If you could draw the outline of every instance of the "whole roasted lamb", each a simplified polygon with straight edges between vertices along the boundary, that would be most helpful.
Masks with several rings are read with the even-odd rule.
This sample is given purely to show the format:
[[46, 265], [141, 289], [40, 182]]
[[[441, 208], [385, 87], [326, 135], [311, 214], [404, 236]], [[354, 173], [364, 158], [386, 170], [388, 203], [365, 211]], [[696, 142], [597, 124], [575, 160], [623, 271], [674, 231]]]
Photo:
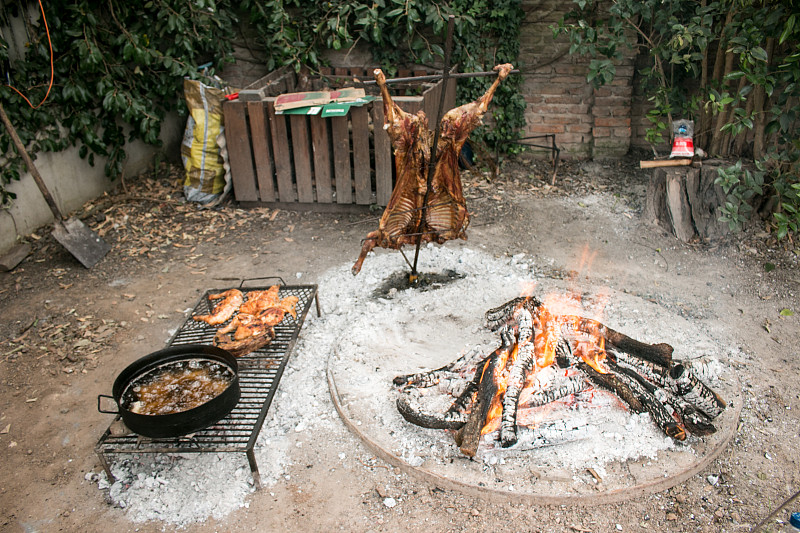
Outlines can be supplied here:
[[497, 88], [514, 67], [510, 63], [493, 67], [499, 75], [483, 96], [475, 101], [450, 110], [442, 118], [436, 156], [432, 161], [435, 166], [429, 192], [426, 189], [434, 135], [428, 127], [428, 119], [421, 110], [415, 114], [406, 113], [392, 101], [383, 72], [376, 68], [374, 75], [382, 95], [385, 120], [384, 127], [390, 138], [394, 151], [397, 180], [388, 204], [380, 220], [378, 229], [369, 233], [364, 240], [361, 252], [352, 269], [354, 276], [360, 271], [366, 255], [375, 247], [399, 249], [406, 244], [416, 245], [418, 241], [442, 243], [457, 238], [466, 239], [466, 229], [469, 223], [459, 172], [458, 159], [462, 148], [470, 133], [480, 125]]

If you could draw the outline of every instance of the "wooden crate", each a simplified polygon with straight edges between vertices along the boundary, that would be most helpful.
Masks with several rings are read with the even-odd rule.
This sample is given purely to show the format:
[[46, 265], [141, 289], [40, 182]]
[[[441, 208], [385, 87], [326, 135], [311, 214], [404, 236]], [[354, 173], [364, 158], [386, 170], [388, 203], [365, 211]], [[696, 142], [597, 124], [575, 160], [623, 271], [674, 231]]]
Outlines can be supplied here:
[[[292, 70], [276, 71], [246, 89], [245, 99], [226, 101], [223, 105], [226, 138], [235, 199], [244, 206], [285, 204], [284, 207], [298, 207], [302, 204], [318, 209], [376, 205], [384, 206], [388, 203], [394, 183], [394, 165], [389, 138], [383, 127], [383, 105], [380, 97], [370, 104], [352, 108], [347, 116], [322, 118], [318, 115], [283, 115], [275, 113], [274, 102], [277, 94], [302, 90], [317, 90], [326, 85], [336, 89], [346, 85], [345, 80], [368, 79], [366, 69], [331, 69], [325, 78], [318, 78], [301, 89]], [[425, 111], [433, 124], [441, 97], [441, 82], [433, 84], [418, 84], [419, 96], [393, 96], [393, 100], [407, 112]], [[445, 111], [455, 106], [455, 80], [449, 80], [445, 102]], [[429, 74], [430, 72], [402, 71], [397, 76]]]

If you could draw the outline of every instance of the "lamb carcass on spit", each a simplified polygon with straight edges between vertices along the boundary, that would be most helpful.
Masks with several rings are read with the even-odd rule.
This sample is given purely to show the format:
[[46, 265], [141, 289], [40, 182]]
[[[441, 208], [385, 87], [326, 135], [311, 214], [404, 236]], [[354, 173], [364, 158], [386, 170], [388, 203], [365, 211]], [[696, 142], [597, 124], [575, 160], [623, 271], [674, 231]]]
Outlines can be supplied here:
[[[379, 222], [379, 228], [366, 236], [361, 252], [351, 271], [357, 275], [367, 254], [375, 247], [399, 249], [406, 244], [416, 244], [419, 238], [422, 242], [435, 242], [439, 244], [457, 238], [465, 239], [469, 218], [463, 195], [458, 164], [460, 152], [470, 133], [480, 125], [497, 88], [513, 68], [510, 63], [493, 67], [499, 73], [494, 82], [482, 97], [475, 101], [450, 110], [442, 118], [431, 186], [426, 199], [427, 181], [434, 134], [428, 129], [428, 119], [421, 110], [415, 114], [406, 113], [392, 101], [383, 72], [376, 68], [374, 75], [382, 95], [385, 116], [384, 127], [390, 138], [394, 151], [397, 180], [388, 204]], [[427, 204], [423, 220], [423, 204]]]

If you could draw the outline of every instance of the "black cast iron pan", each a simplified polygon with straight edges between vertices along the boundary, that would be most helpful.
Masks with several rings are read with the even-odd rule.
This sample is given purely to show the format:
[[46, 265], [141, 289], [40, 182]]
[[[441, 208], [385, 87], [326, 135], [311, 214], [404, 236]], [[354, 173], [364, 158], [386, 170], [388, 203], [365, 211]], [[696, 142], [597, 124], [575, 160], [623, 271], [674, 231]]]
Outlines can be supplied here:
[[[194, 344], [168, 348], [152, 353], [137, 360], [122, 371], [115, 380], [112, 390], [112, 396], [98, 395], [98, 411], [111, 414], [119, 414], [127, 427], [135, 433], [152, 438], [169, 438], [193, 433], [214, 424], [229, 414], [239, 401], [240, 393], [238, 374], [238, 364], [235, 357], [228, 352], [215, 346]], [[194, 408], [176, 413], [160, 415], [149, 415], [132, 412], [124, 402], [122, 397], [128, 385], [144, 374], [168, 363], [191, 360], [200, 359], [215, 361], [228, 367], [233, 373], [233, 378], [230, 384], [221, 394]], [[117, 403], [118, 412], [101, 409], [101, 398], [112, 399]]]

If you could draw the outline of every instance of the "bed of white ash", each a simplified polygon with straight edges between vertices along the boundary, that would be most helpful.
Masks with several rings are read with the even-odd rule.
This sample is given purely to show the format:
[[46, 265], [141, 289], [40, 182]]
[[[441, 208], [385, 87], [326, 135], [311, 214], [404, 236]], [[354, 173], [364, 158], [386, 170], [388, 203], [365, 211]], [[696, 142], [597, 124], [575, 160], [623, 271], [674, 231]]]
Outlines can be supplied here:
[[[330, 361], [330, 377], [343, 417], [358, 434], [387, 459], [435, 482], [452, 481], [453, 488], [464, 487], [500, 495], [532, 495], [538, 501], [562, 502], [571, 498], [612, 500], [625, 494], [667, 488], [700, 467], [727, 442], [736, 421], [739, 402], [735, 377], [722, 362], [729, 358], [725, 343], [715, 341], [691, 322], [643, 299], [604, 287], [581, 287], [564, 281], [537, 277], [535, 266], [521, 257], [499, 260], [468, 248], [427, 248], [420, 272], [451, 269], [464, 277], [431, 291], [403, 290], [376, 299], [370, 290], [382, 281], [379, 274], [402, 269], [403, 265], [384, 255], [373, 259], [358, 289], [349, 287], [345, 277], [335, 284], [342, 294], [361, 295], [360, 309], [345, 322]], [[442, 367], [470, 351], [486, 356], [499, 346], [499, 339], [485, 328], [484, 312], [523, 294], [532, 294], [544, 301], [550, 310], [560, 314], [577, 314], [595, 319], [635, 339], [649, 343], [669, 342], [675, 349], [674, 358], [685, 361], [695, 374], [728, 400], [731, 407], [715, 421], [716, 435], [677, 442], [663, 434], [647, 414], [633, 414], [610, 392], [595, 389], [540, 408], [520, 411], [518, 422], [532, 425], [520, 431], [518, 444], [505, 450], [498, 445], [496, 431], [483, 437], [474, 460], [462, 455], [449, 431], [420, 428], [404, 420], [395, 406], [399, 393], [391, 383], [394, 377]], [[453, 399], [453, 383], [444, 382], [433, 388], [412, 391], [417, 402], [431, 411], [445, 411]], [[571, 296], [557, 306], [548, 302], [549, 295]]]
[[[423, 429], [405, 422], [395, 408], [396, 393], [390, 382], [396, 376], [447, 364], [468, 349], [493, 350], [498, 342], [483, 326], [483, 312], [532, 289], [538, 295], [567, 290], [562, 281], [537, 277], [535, 263], [527, 257], [497, 258], [454, 242], [446, 247], [427, 246], [420, 255], [419, 272], [455, 271], [464, 277], [431, 290], [401, 289], [381, 298], [374, 295], [390, 274], [408, 269], [398, 252], [370, 253], [359, 276], [352, 276], [349, 264], [329, 270], [318, 279], [322, 317], [310, 310], [254, 449], [265, 491], [287, 475], [298, 435], [321, 442], [345, 431], [329, 392], [327, 373], [330, 367], [348, 423], [406, 465], [476, 486], [520, 493], [556, 489], [579, 493], [603, 487], [613, 490], [616, 478], [626, 478], [628, 484], [656, 475], [664, 478], [664, 465], [686, 469], [712, 450], [718, 437], [688, 439], [681, 445], [662, 435], [646, 415], [629, 415], [614, 398], [601, 393], [591, 410], [560, 406], [568, 416], [556, 416], [545, 425], [553, 435], [523, 429], [518, 446], [504, 450], [482, 441], [476, 460], [466, 460], [447, 432]], [[184, 527], [211, 517], [221, 519], [235, 509], [248, 506], [248, 496], [255, 490], [245, 454], [196, 454], [174, 455], [145, 454], [115, 457], [111, 467], [117, 482], [109, 485], [104, 472], [86, 473], [133, 522], [161, 521], [167, 529]], [[606, 325], [644, 342], [667, 342], [674, 345], [676, 358], [703, 357], [702, 377], [728, 400], [735, 400], [727, 392], [737, 390], [723, 363], [726, 349], [686, 321], [636, 297], [613, 291], [594, 292], [590, 286], [582, 292], [589, 317], [594, 310]], [[730, 407], [720, 418], [732, 418]], [[356, 449], [341, 452], [352, 455]]]

